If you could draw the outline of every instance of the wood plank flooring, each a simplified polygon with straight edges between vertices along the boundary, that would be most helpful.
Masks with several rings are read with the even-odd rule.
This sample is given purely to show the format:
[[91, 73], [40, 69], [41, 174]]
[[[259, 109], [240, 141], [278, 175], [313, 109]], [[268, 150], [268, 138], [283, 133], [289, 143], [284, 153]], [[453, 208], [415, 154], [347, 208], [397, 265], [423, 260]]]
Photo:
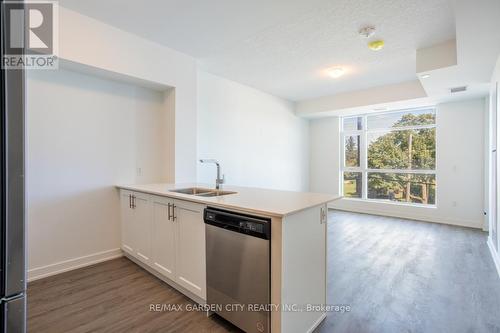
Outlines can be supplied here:
[[351, 312], [340, 313], [330, 312], [325, 320], [316, 331], [323, 333], [330, 332], [355, 333], [383, 332], [464, 333], [500, 332], [500, 281], [486, 243], [487, 234], [482, 231], [438, 224], [343, 212], [331, 212], [328, 234], [328, 303], [333, 304], [350, 304]]
[[150, 304], [167, 304], [194, 305], [195, 303], [176, 290], [139, 267], [127, 258], [124, 257], [29, 283], [28, 288], [28, 333], [37, 333], [104, 332], [108, 333], [159, 332], [240, 332], [237, 328], [217, 316], [208, 317], [202, 312], [190, 311], [168, 311], [154, 312], [150, 311]]
[[[486, 245], [486, 234], [480, 231], [450, 226], [359, 214], [330, 211], [328, 230], [328, 303], [350, 305], [351, 312], [329, 312], [325, 321], [317, 328], [316, 332], [368, 333], [373, 332], [500, 332], [500, 281]], [[208, 318], [201, 312], [150, 311], [150, 304], [195, 304], [186, 297], [126, 259], [122, 258], [32, 282], [28, 286], [28, 332], [44, 333], [83, 332], [229, 332], [239, 330], [217, 316]]]

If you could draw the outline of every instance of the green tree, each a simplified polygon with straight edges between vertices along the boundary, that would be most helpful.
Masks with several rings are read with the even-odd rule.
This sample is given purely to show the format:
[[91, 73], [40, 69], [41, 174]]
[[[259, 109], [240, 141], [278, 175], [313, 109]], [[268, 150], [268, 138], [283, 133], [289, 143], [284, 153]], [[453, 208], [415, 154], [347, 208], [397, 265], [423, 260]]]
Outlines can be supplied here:
[[355, 167], [359, 166], [359, 160], [360, 156], [359, 151], [360, 146], [359, 145], [359, 136], [347, 136], [345, 139], [345, 165], [351, 167]]
[[[395, 130], [379, 136], [369, 143], [368, 152], [368, 167], [372, 169], [406, 169], [411, 170], [415, 169], [430, 170], [435, 170], [435, 128], [424, 128], [412, 130]], [[435, 179], [434, 175], [420, 175], [388, 173], [372, 173], [369, 177], [369, 197], [383, 197], [393, 200], [424, 203], [434, 203], [434, 193]], [[407, 114], [393, 124], [393, 128], [431, 124], [435, 123], [435, 115], [431, 113], [417, 115]]]

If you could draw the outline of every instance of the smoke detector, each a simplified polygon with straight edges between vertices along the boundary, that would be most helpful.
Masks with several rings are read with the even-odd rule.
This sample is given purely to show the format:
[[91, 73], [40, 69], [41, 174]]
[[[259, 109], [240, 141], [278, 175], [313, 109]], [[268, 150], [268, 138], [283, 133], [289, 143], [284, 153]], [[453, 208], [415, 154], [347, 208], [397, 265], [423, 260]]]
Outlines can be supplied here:
[[359, 35], [363, 38], [369, 38], [373, 36], [375, 32], [375, 27], [371, 26], [365, 26], [359, 30]]

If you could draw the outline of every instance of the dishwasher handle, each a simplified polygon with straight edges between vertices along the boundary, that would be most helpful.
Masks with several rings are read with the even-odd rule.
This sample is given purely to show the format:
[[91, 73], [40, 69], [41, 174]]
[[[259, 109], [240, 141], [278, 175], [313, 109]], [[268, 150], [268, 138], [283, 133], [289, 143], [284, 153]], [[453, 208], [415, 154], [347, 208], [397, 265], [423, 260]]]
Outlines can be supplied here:
[[204, 219], [205, 223], [211, 225], [228, 230], [268, 240], [270, 240], [271, 230], [271, 219], [258, 217], [250, 215], [237, 213], [215, 208], [209, 207], [204, 210]]

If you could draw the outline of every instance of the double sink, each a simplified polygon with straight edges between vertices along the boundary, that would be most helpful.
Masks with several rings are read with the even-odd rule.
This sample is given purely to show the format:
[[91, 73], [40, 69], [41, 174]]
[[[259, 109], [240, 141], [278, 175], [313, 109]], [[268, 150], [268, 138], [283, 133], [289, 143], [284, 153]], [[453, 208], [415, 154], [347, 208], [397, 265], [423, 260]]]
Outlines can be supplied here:
[[171, 192], [179, 193], [183, 194], [192, 195], [203, 197], [214, 197], [227, 195], [232, 194], [236, 194], [237, 192], [212, 189], [202, 188], [197, 187], [193, 187], [191, 188], [185, 188], [181, 189], [169, 190]]

